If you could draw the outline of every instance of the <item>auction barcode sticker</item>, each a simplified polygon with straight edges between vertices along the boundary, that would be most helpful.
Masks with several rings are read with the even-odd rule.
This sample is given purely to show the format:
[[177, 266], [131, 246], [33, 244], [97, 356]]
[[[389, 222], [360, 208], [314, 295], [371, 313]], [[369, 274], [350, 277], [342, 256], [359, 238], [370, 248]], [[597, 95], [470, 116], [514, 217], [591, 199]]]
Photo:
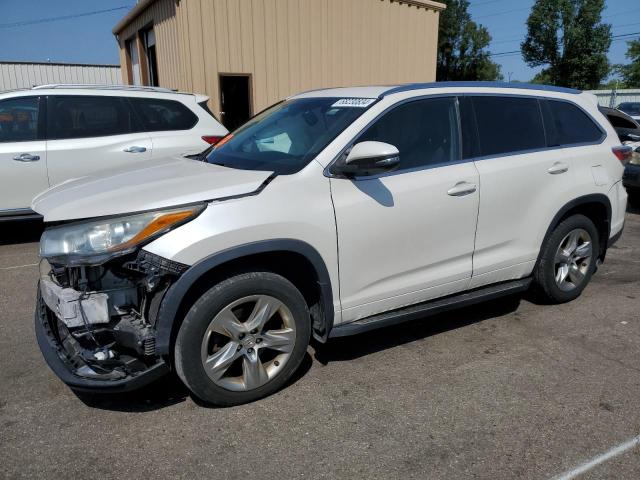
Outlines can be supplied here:
[[335, 102], [331, 107], [342, 107], [361, 108], [365, 108], [369, 106], [376, 101], [375, 99], [369, 98], [344, 98]]

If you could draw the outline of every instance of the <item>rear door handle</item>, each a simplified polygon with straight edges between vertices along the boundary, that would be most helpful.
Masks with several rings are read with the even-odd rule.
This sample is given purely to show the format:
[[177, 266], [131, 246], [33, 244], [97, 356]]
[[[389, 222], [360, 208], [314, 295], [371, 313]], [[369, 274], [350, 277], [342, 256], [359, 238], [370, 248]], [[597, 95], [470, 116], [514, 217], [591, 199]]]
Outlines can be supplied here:
[[569, 168], [569, 165], [563, 162], [556, 162], [546, 171], [551, 174], [553, 175], [560, 174], [567, 172]]
[[23, 153], [17, 155], [13, 157], [13, 160], [23, 162], [32, 162], [40, 160], [40, 156], [27, 153]]
[[124, 149], [123, 151], [129, 153], [142, 153], [146, 151], [147, 150], [146, 147], [136, 146], [131, 146], [129, 147]]
[[462, 181], [464, 182], [459, 182], [447, 191], [447, 194], [451, 196], [463, 196], [468, 195], [473, 193], [477, 190], [477, 186], [474, 184]]

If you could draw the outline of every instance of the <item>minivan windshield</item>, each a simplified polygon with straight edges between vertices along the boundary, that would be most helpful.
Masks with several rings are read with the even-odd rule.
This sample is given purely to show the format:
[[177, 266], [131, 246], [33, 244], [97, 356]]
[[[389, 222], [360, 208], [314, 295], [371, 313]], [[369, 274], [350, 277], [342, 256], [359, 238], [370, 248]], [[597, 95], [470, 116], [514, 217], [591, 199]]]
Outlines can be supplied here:
[[277, 174], [290, 174], [298, 172], [314, 158], [334, 139], [374, 103], [375, 99], [351, 98], [316, 97], [293, 99], [279, 103], [257, 115], [220, 142], [207, 156], [207, 162], [237, 169], [272, 171]]

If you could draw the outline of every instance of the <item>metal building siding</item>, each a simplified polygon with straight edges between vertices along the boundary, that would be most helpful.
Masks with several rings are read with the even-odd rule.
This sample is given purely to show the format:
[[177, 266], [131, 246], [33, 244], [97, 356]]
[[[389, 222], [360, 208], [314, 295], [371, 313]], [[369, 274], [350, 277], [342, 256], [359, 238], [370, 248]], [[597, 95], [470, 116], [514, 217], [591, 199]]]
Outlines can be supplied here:
[[122, 81], [128, 84], [126, 41], [132, 39], [138, 41], [138, 32], [153, 23], [154, 32], [156, 37], [156, 51], [158, 66], [158, 75], [159, 81], [162, 86], [184, 90], [188, 90], [188, 85], [183, 74], [185, 70], [183, 63], [184, 57], [183, 52], [179, 52], [179, 45], [183, 44], [184, 39], [177, 36], [184, 27], [178, 28], [177, 10], [175, 0], [160, 0], [153, 3], [129, 24], [118, 36], [118, 42], [120, 49], [120, 59], [122, 67]]
[[219, 73], [238, 73], [251, 74], [253, 111], [258, 111], [296, 92], [321, 87], [373, 84], [389, 84], [435, 80], [437, 37], [440, 4], [431, 1], [357, 0], [158, 0], [153, 2], [118, 33], [125, 83], [127, 62], [124, 52], [125, 40], [134, 37], [144, 26], [154, 25], [160, 86], [208, 94], [212, 111], [219, 112]]
[[120, 67], [115, 65], [111, 66], [103, 65], [87, 65], [44, 63], [0, 62], [0, 91], [23, 88], [30, 88], [37, 85], [56, 83], [84, 83], [117, 84], [122, 83]]
[[587, 92], [594, 94], [598, 99], [599, 105], [607, 107], [615, 107], [621, 103], [626, 102], [640, 102], [640, 89], [622, 89], [618, 90], [592, 90]]

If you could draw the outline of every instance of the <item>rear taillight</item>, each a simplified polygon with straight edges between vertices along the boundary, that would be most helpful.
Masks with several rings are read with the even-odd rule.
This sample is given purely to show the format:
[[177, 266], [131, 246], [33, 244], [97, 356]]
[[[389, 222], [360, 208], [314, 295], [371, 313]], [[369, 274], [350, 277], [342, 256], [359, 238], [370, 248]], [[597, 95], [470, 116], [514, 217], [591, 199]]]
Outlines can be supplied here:
[[621, 146], [616, 146], [612, 148], [614, 154], [623, 164], [627, 164], [631, 159], [633, 155], [633, 147], [626, 145], [619, 145]]
[[213, 136], [204, 136], [200, 137], [206, 142], [211, 145], [215, 145], [221, 140], [225, 137], [223, 136], [215, 136], [211, 135]]

